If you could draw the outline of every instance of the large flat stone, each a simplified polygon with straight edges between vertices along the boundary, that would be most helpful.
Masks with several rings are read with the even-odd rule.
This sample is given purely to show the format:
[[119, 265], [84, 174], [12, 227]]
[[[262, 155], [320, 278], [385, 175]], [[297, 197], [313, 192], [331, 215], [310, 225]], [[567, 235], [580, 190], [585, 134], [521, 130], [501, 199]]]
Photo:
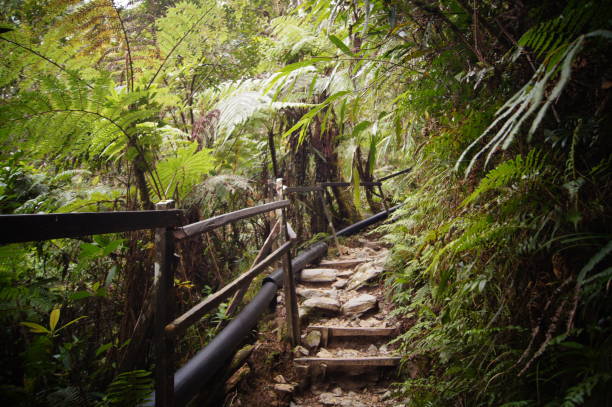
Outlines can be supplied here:
[[295, 290], [297, 295], [306, 299], [321, 297], [337, 298], [337, 290], [324, 290], [305, 288], [299, 287]]
[[304, 282], [318, 283], [327, 282], [332, 282], [336, 280], [336, 270], [328, 268], [314, 268], [310, 269], [306, 269], [302, 270], [300, 276], [300, 280]]
[[339, 301], [335, 299], [327, 297], [315, 297], [306, 300], [302, 304], [303, 307], [309, 309], [320, 310], [334, 312], [339, 312], [341, 307]]

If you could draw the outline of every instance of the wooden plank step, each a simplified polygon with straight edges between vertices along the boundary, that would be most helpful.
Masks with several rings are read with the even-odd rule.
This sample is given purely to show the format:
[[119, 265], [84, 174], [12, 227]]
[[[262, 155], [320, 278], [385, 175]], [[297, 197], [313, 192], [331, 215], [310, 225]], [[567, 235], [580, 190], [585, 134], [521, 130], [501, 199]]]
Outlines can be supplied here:
[[312, 325], [307, 327], [307, 331], [312, 331], [317, 330], [322, 332], [326, 330], [328, 337], [341, 337], [364, 336], [377, 336], [386, 337], [396, 335], [396, 328], [382, 327], [356, 327], [334, 326], [326, 326]]
[[350, 268], [361, 264], [369, 260], [366, 258], [356, 258], [358, 259], [335, 260], [325, 260], [321, 261], [320, 266], [323, 267], [336, 268], [340, 269], [345, 268]]
[[331, 358], [304, 357], [294, 359], [294, 364], [317, 365], [325, 364], [328, 367], [356, 367], [369, 366], [374, 367], [395, 366], [400, 365], [401, 357], [397, 356], [378, 356], [374, 357], [357, 357], [347, 358], [343, 357]]

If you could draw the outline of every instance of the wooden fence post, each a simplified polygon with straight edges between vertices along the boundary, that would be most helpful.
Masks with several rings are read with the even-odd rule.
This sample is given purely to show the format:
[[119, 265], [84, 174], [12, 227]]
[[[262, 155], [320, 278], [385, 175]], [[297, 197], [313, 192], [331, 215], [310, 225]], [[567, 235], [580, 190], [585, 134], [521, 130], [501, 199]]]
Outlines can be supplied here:
[[[174, 237], [170, 228], [165, 227], [155, 228], [155, 261], [154, 282], [153, 286], [155, 298], [155, 335], [154, 339], [156, 359], [155, 380], [155, 407], [174, 407], [174, 339], [170, 336], [165, 334], [164, 328], [174, 317], [174, 272], [175, 268], [174, 249]], [[168, 200], [155, 204], [155, 210], [162, 210], [174, 208], [174, 201]]]
[[[291, 250], [288, 250], [286, 254], [283, 258], [284, 278], [283, 285], [285, 298], [286, 312], [286, 320], [292, 346], [296, 346], [300, 344], [300, 328], [295, 281], [292, 266], [292, 261]], [[281, 234], [285, 242], [291, 240], [287, 226], [286, 215], [285, 209], [282, 209], [281, 216]], [[283, 199], [283, 181], [281, 177], [276, 180], [276, 189], [277, 199]]]
[[325, 201], [325, 187], [321, 187], [321, 190], [316, 192], [319, 196], [323, 210], [329, 226], [331, 230], [334, 241], [339, 254], [343, 254], [338, 240], [335, 228], [333, 222], [332, 216]]
[[385, 209], [385, 211], [387, 211], [389, 210], [388, 205], [386, 201], [386, 198], [383, 191], [382, 186], [383, 185], [378, 185], [378, 189], [381, 197], [381, 200]]

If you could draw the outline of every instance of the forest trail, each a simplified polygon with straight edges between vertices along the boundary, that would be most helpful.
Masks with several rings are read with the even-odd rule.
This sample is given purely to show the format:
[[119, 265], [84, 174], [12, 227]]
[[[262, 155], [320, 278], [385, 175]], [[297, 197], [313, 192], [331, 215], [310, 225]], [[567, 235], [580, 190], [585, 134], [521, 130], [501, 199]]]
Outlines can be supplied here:
[[328, 257], [315, 267], [305, 269], [300, 273], [297, 293], [299, 298], [302, 333], [302, 345], [293, 350], [294, 377], [298, 383], [283, 383], [283, 377], [275, 376], [274, 390], [278, 393], [287, 392], [290, 396], [289, 406], [294, 407], [344, 406], [356, 407], [397, 405], [391, 398], [390, 385], [394, 378], [400, 361], [389, 342], [396, 334], [398, 321], [390, 316], [391, 304], [385, 297], [382, 276], [388, 251], [380, 242], [357, 237], [345, 243], [351, 247], [341, 246], [338, 254]]

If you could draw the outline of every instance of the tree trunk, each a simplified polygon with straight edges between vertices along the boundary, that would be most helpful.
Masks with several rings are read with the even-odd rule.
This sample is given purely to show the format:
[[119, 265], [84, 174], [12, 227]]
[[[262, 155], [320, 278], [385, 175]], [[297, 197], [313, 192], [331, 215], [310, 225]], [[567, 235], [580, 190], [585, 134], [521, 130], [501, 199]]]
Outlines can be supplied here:
[[[365, 165], [365, 170], [364, 167], [360, 147], [358, 147], [355, 152], [356, 160], [356, 165], [360, 178], [364, 182], [370, 182], [373, 180], [372, 174], [369, 173], [370, 163], [369, 157]], [[374, 201], [373, 187], [369, 186], [364, 187], [366, 195], [366, 199], [370, 208], [373, 213], [377, 213], [381, 211], [382, 207], [380, 203]]]
[[[333, 181], [343, 182], [337, 151], [338, 145], [338, 128], [333, 116], [331, 116], [327, 124], [325, 133], [321, 132], [321, 120], [317, 118], [312, 126], [314, 130], [311, 138], [311, 144], [320, 154], [315, 154], [316, 172], [316, 177], [318, 182]], [[343, 223], [353, 223], [360, 220], [360, 215], [352, 200], [351, 196], [346, 188], [332, 187], [333, 194], [336, 200]], [[326, 222], [320, 211], [323, 224]]]

